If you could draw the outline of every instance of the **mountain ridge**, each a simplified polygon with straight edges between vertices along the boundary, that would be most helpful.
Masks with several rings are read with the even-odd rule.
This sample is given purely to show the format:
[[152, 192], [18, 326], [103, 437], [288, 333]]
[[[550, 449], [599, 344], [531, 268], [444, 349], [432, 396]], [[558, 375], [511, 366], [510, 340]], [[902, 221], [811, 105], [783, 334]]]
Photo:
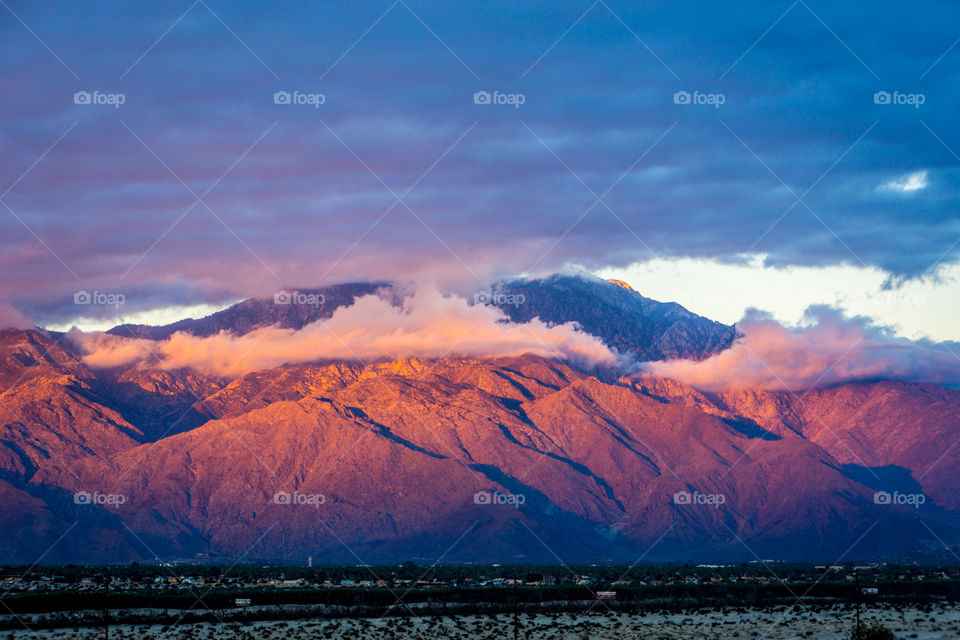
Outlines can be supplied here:
[[[574, 322], [584, 331], [599, 338], [609, 347], [643, 360], [682, 358], [703, 359], [728, 347], [736, 336], [735, 327], [721, 324], [690, 312], [677, 303], [663, 303], [644, 297], [627, 285], [585, 275], [553, 274], [545, 277], [503, 280], [493, 285], [491, 291], [474, 293], [474, 304], [489, 304], [498, 308], [513, 322], [524, 323], [537, 318], [550, 325]], [[280, 292], [273, 298], [250, 298], [200, 319], [189, 318], [163, 326], [135, 325], [124, 324], [109, 329], [106, 333], [120, 337], [162, 340], [179, 331], [199, 337], [208, 337], [223, 330], [239, 336], [266, 325], [299, 330], [308, 324], [331, 317], [336, 310], [351, 305], [358, 297], [381, 294], [399, 303], [402, 290], [389, 282], [369, 283], [350, 283]]]
[[[49, 548], [48, 561], [87, 562], [202, 557], [298, 560], [307, 555], [329, 562], [395, 562], [414, 557], [488, 562], [682, 560], [747, 561], [759, 558], [832, 561], [849, 549], [852, 557], [903, 558], [946, 552], [941, 541], [960, 541], [960, 506], [953, 490], [960, 467], [949, 453], [960, 438], [960, 392], [936, 386], [893, 382], [847, 383], [802, 394], [768, 391], [702, 392], [677, 381], [645, 375], [617, 377], [541, 356], [416, 358], [288, 364], [226, 380], [189, 370], [164, 370], [144, 363], [102, 370], [90, 367], [68, 337], [36, 331], [0, 331], [0, 497], [9, 507], [0, 517], [0, 561], [31, 562]], [[642, 309], [642, 296], [618, 285], [559, 281], [575, 293], [570, 316], [582, 313], [599, 290], [594, 307], [625, 294]], [[526, 295], [547, 308], [562, 295], [514, 285], [498, 291]], [[914, 506], [877, 502], [880, 494], [923, 496], [924, 503]], [[654, 323], [630, 335], [669, 336], [663, 345], [682, 336]], [[77, 502], [77, 496], [123, 496], [122, 504], [110, 506]], [[294, 496], [313, 496], [313, 503], [293, 504]], [[703, 349], [702, 333], [688, 351]]]

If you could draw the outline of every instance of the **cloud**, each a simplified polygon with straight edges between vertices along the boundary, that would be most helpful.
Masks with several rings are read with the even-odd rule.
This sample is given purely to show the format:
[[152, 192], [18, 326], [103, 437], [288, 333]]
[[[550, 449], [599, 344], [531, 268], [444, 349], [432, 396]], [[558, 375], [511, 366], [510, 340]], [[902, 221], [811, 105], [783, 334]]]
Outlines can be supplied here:
[[0, 303], [0, 329], [14, 328], [19, 329], [28, 329], [35, 326], [22, 312], [6, 303]]
[[[70, 322], [77, 312], [68, 302], [76, 289], [126, 292], [130, 312], [261, 295], [283, 282], [316, 286], [337, 281], [488, 276], [490, 269], [524, 273], [575, 263], [589, 268], [630, 264], [655, 255], [729, 259], [754, 244], [775, 265], [869, 264], [898, 275], [920, 275], [938, 261], [957, 233], [955, 210], [960, 173], [939, 140], [953, 144], [958, 89], [949, 59], [930, 67], [954, 40], [960, 5], [944, 2], [891, 5], [875, 13], [844, 2], [818, 9], [819, 22], [799, 3], [785, 9], [755, 0], [733, 10], [720, 3], [645, 3], [595, 4], [586, 15], [581, 1], [533, 2], [521, 13], [504, 4], [417, 2], [415, 19], [401, 2], [387, 12], [376, 3], [294, 3], [279, 13], [270, 3], [224, 2], [215, 16], [200, 2], [182, 17], [160, 4], [59, 2], [51, 12], [46, 3], [17, 2], [17, 13], [83, 80], [79, 83], [17, 20], [0, 21], [0, 81], [18, 98], [0, 102], [0, 191], [14, 215], [0, 207], [0, 270], [0, 293], [41, 324]], [[872, 104], [877, 80], [834, 37], [835, 32], [874, 69], [892, 77], [920, 77], [931, 98], [920, 108]], [[876, 187], [922, 166], [930, 172], [923, 198], [890, 197]], [[323, 91], [328, 98], [321, 109], [273, 104], [275, 90]], [[128, 99], [120, 109], [73, 104], [75, 90], [123, 91]], [[473, 104], [478, 89], [525, 93], [521, 109]], [[724, 93], [722, 108], [674, 104], [677, 90]], [[452, 46], [455, 56], [429, 34], [425, 24]], [[145, 55], [145, 46], [170, 28], [164, 40]], [[83, 70], [104, 70], [101, 81]], [[942, 260], [957, 261], [957, 248]]]
[[909, 193], [927, 188], [928, 184], [927, 171], [921, 170], [906, 175], [888, 182], [882, 186], [882, 190], [895, 191], [905, 193]]
[[815, 306], [808, 309], [806, 326], [789, 328], [758, 312], [751, 311], [737, 326], [742, 335], [731, 348], [700, 362], [680, 360], [642, 364], [643, 371], [657, 376], [672, 378], [703, 390], [712, 391], [752, 388], [799, 391], [851, 381], [883, 379], [950, 384], [960, 383], [960, 344], [910, 340], [894, 337], [888, 328], [876, 326], [863, 317], [848, 318], [834, 309], [824, 306]]
[[452, 355], [480, 357], [512, 356], [531, 353], [546, 357], [568, 359], [587, 365], [616, 366], [618, 357], [597, 338], [581, 331], [572, 323], [549, 327], [538, 320], [523, 324], [508, 323], [503, 313], [496, 307], [469, 304], [463, 297], [442, 295], [433, 285], [422, 285], [397, 304], [375, 294], [358, 298], [351, 306], [337, 309], [329, 319], [315, 322], [299, 330], [264, 327], [241, 336], [225, 333], [203, 338], [179, 332], [163, 342], [123, 338], [100, 333], [71, 332], [72, 339], [86, 352], [85, 361], [95, 367], [110, 367], [142, 362], [168, 368], [190, 367], [210, 373], [232, 377], [289, 363], [307, 362], [325, 359], [370, 360], [416, 357], [437, 358]]

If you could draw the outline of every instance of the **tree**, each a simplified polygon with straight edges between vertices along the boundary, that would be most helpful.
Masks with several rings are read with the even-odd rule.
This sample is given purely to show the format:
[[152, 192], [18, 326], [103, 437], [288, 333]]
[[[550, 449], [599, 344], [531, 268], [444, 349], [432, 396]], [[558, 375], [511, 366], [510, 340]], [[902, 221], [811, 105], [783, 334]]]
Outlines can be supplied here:
[[897, 638], [891, 630], [879, 622], [873, 622], [856, 626], [849, 637], [850, 640], [897, 640]]

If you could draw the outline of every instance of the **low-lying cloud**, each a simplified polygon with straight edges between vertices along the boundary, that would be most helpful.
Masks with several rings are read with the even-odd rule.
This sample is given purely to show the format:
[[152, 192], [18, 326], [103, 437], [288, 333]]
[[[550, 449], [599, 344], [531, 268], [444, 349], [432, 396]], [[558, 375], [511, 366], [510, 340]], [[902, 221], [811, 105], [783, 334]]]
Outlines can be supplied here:
[[86, 353], [84, 360], [95, 367], [110, 367], [142, 362], [165, 368], [191, 367], [205, 372], [232, 377], [289, 363], [300, 363], [326, 359], [371, 360], [413, 357], [436, 358], [448, 356], [491, 357], [513, 356], [530, 353], [546, 357], [568, 359], [585, 365], [616, 366], [618, 357], [597, 338], [583, 332], [572, 323], [550, 326], [536, 319], [525, 324], [505, 323], [506, 317], [497, 307], [471, 304], [462, 297], [443, 294], [434, 286], [421, 286], [398, 304], [376, 295], [360, 297], [351, 306], [337, 309], [329, 319], [317, 321], [298, 330], [269, 326], [239, 336], [225, 332], [205, 338], [179, 332], [164, 341], [125, 338], [99, 333], [71, 332], [73, 339]]
[[17, 329], [28, 329], [33, 327], [33, 323], [21, 312], [9, 304], [0, 302], [0, 330], [12, 328]]
[[960, 344], [913, 341], [895, 337], [890, 329], [875, 325], [865, 317], [846, 318], [838, 310], [817, 305], [808, 309], [805, 326], [791, 329], [756, 311], [750, 311], [736, 327], [742, 335], [732, 347], [703, 361], [678, 360], [662, 362], [644, 363], [641, 367], [646, 373], [678, 380], [702, 390], [713, 391], [753, 388], [772, 390], [804, 391], [850, 381], [883, 379], [950, 384], [960, 383]]

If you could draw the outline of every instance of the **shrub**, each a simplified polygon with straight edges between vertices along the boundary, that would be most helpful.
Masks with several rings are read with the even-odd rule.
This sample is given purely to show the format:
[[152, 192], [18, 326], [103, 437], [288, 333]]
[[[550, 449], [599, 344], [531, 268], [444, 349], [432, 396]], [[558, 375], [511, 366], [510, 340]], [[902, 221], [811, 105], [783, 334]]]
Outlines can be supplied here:
[[854, 628], [849, 637], [850, 640], [897, 640], [897, 638], [891, 630], [879, 622], [860, 624], [859, 628]]

